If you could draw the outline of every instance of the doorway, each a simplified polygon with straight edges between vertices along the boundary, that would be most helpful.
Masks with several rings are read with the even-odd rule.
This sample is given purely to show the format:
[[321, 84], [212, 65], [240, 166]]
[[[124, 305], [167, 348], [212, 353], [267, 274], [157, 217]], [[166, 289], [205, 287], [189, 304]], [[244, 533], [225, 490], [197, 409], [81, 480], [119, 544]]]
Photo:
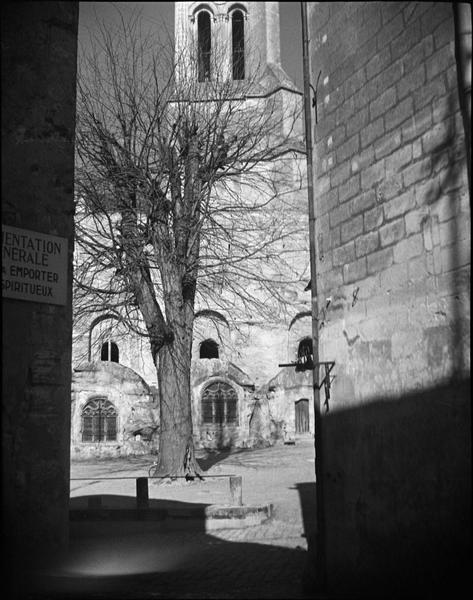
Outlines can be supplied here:
[[309, 400], [304, 398], [295, 402], [295, 433], [307, 433], [310, 431], [309, 422]]

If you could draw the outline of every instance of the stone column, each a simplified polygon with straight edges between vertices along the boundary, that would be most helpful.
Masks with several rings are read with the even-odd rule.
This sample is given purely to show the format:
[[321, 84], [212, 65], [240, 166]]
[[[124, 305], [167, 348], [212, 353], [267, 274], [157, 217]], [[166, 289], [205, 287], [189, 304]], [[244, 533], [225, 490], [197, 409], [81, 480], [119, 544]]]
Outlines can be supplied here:
[[[76, 66], [77, 53], [78, 2], [2, 3], [2, 240], [4, 257], [8, 247], [12, 259], [7, 270], [3, 262], [2, 279], [11, 278], [24, 293], [22, 299], [3, 292], [3, 337], [2, 344], [3, 372], [2, 396], [3, 408], [2, 429], [4, 538], [11, 557], [18, 556], [22, 567], [35, 565], [35, 558], [66, 547], [68, 538], [69, 468], [70, 444], [72, 308], [73, 198]], [[28, 266], [40, 272], [41, 288], [29, 287], [15, 271], [18, 266]], [[54, 257], [39, 240], [54, 239], [59, 241], [61, 262], [53, 267]], [[61, 288], [53, 299], [47, 274], [58, 266]], [[16, 570], [8, 568], [8, 572], [14, 576]], [[20, 579], [27, 580], [22, 571]]]

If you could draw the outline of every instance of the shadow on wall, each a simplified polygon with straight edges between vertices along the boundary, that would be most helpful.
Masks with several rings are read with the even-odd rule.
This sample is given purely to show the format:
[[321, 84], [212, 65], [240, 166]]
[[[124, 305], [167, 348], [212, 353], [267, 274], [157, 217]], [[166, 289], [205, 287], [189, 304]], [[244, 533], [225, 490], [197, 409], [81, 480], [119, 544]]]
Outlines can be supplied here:
[[453, 378], [460, 376], [469, 370], [466, 362], [465, 349], [465, 337], [469, 331], [469, 326], [462, 308], [462, 302], [469, 301], [461, 298], [461, 292], [469, 292], [470, 284], [470, 269], [466, 272], [460, 269], [471, 265], [470, 229], [471, 223], [471, 204], [467, 207], [465, 201], [462, 209], [462, 194], [469, 195], [464, 169], [465, 165], [465, 133], [462, 125], [461, 114], [457, 111], [458, 103], [456, 96], [451, 93], [448, 98], [446, 109], [440, 121], [434, 129], [444, 130], [444, 135], [440, 142], [429, 151], [431, 167], [430, 175], [432, 180], [425, 201], [428, 206], [437, 209], [437, 215], [427, 214], [423, 220], [424, 243], [432, 253], [434, 273], [449, 273], [450, 303], [452, 327], [450, 345], [453, 355]]
[[307, 591], [312, 590], [315, 594], [318, 590], [317, 585], [316, 560], [316, 546], [317, 534], [316, 511], [316, 481], [295, 484], [298, 492], [302, 515], [303, 522], [304, 536], [306, 538], [308, 551], [306, 568], [303, 575], [304, 589]]
[[215, 452], [230, 453], [235, 446], [235, 441], [238, 435], [236, 427], [226, 425], [225, 423], [220, 425], [214, 425], [201, 432], [201, 439], [200, 441], [201, 447], [210, 452]]
[[316, 483], [315, 482], [305, 482], [296, 484], [296, 488], [298, 492], [303, 521], [304, 535], [308, 540], [314, 537], [316, 529], [316, 512], [315, 508], [316, 504]]
[[[433, 326], [423, 329], [422, 354], [413, 360], [425, 358], [427, 369], [442, 384], [401, 393], [397, 396], [365, 399], [362, 405], [337, 410], [337, 398], [334, 393], [333, 410], [323, 416], [324, 497], [328, 592], [370, 594], [391, 597], [452, 595], [464, 585], [471, 590], [471, 415], [469, 353], [470, 217], [465, 169], [464, 135], [456, 95], [450, 95], [440, 118], [422, 142], [425, 155], [425, 184], [419, 184], [416, 193], [425, 195], [418, 203], [426, 208], [421, 226], [427, 261], [427, 277], [434, 276], [439, 305]], [[354, 397], [358, 383], [351, 378], [340, 375], [337, 384], [347, 401]], [[376, 350], [369, 348], [359, 373], [366, 378]]]
[[470, 379], [387, 399], [380, 399], [349, 410], [332, 411], [324, 417], [324, 474], [325, 520], [327, 540], [328, 592], [373, 593], [389, 590], [389, 595], [405, 594], [424, 595], [442, 590], [450, 594], [462, 584], [471, 587], [471, 434]]

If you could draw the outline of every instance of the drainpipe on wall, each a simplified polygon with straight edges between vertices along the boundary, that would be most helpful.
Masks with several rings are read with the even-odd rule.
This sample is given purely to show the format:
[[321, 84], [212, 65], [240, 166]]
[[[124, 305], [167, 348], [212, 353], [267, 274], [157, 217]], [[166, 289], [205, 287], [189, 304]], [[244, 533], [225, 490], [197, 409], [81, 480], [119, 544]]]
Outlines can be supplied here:
[[471, 4], [463, 2], [453, 2], [453, 7], [455, 34], [455, 54], [457, 65], [457, 76], [459, 92], [459, 98], [464, 129], [467, 159], [467, 167], [470, 201], [471, 206], [471, 77], [472, 45], [472, 35]]
[[302, 39], [303, 45], [304, 114], [305, 118], [305, 132], [306, 146], [309, 223], [311, 294], [312, 320], [313, 372], [313, 386], [315, 429], [315, 465], [316, 487], [316, 523], [317, 529], [315, 553], [315, 570], [316, 585], [318, 589], [324, 589], [326, 579], [325, 556], [325, 530], [323, 480], [323, 451], [322, 436], [323, 430], [319, 386], [319, 350], [318, 327], [318, 312], [316, 258], [316, 217], [314, 187], [313, 156], [312, 126], [311, 113], [309, 45], [308, 33], [307, 2], [301, 2]]

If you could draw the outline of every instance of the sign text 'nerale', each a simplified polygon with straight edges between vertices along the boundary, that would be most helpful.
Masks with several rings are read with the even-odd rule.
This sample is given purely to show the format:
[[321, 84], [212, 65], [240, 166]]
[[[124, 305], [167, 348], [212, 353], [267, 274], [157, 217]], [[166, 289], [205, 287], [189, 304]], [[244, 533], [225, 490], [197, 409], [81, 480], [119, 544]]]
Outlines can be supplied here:
[[68, 240], [64, 238], [9, 226], [2, 225], [2, 297], [6, 298], [61, 305], [66, 305], [67, 293]]

